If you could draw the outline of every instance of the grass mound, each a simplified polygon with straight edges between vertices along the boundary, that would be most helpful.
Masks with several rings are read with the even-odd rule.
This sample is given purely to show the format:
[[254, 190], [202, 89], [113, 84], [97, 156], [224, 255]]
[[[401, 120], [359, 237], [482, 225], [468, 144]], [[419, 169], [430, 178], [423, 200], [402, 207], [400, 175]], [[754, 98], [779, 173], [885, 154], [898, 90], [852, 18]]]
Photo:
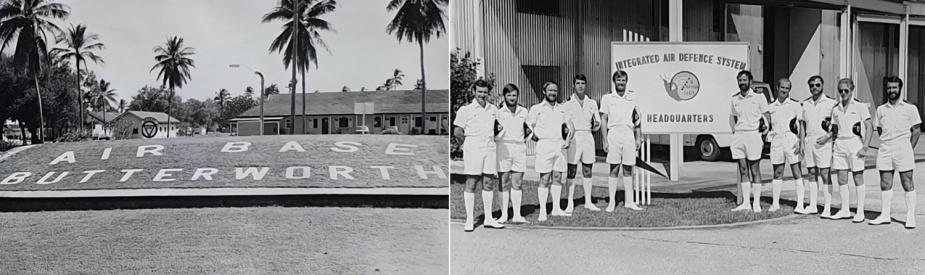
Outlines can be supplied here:
[[[653, 193], [651, 205], [643, 205], [644, 211], [635, 211], [623, 208], [623, 190], [617, 192], [617, 209], [613, 212], [604, 211], [608, 204], [607, 188], [595, 186], [592, 191], [592, 201], [601, 211], [591, 211], [583, 208], [585, 194], [581, 186], [577, 186], [575, 193], [575, 211], [571, 217], [549, 216], [547, 221], [537, 222], [539, 211], [537, 192], [538, 183], [534, 181], [524, 181], [522, 214], [531, 224], [543, 226], [588, 227], [665, 227], [728, 224], [776, 218], [788, 215], [793, 212], [794, 202], [782, 201], [781, 209], [775, 212], [766, 211], [770, 206], [770, 198], [762, 198], [761, 205], [764, 212], [756, 213], [749, 211], [730, 212], [737, 206], [735, 197], [730, 192], [718, 192], [683, 194], [673, 194]], [[451, 186], [451, 219], [465, 219], [465, 210], [463, 196], [466, 184], [454, 182]], [[484, 218], [480, 191], [476, 191], [475, 205], [476, 223], [480, 224]], [[492, 217], [498, 218], [501, 214], [501, 194], [496, 190]], [[567, 204], [567, 188], [563, 188], [561, 204], [563, 210]], [[547, 211], [552, 211], [551, 195], [547, 200]], [[513, 217], [513, 207], [509, 207], [508, 217]]]

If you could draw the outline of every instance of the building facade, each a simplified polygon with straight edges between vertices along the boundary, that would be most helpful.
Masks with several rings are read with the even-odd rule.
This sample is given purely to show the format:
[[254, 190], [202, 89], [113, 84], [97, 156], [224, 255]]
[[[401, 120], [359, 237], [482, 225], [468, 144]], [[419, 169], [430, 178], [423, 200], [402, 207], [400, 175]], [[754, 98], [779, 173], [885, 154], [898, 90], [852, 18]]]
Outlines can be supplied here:
[[[166, 113], [156, 112], [134, 111], [126, 111], [111, 121], [113, 135], [120, 135], [119, 131], [126, 131], [127, 136], [132, 139], [148, 139], [145, 136], [146, 131], [144, 123], [147, 121], [153, 121], [155, 126], [156, 132], [151, 138], [170, 138], [177, 137], [180, 121], [170, 116], [170, 124], [168, 127], [168, 117]], [[147, 129], [149, 132], [151, 129]]]

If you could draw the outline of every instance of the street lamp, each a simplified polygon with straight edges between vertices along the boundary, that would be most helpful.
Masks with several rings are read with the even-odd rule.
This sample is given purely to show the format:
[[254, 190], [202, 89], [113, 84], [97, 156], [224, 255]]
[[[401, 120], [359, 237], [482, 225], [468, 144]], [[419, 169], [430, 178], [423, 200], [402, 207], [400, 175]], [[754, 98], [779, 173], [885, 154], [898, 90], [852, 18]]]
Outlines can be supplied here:
[[[264, 95], [265, 91], [264, 84], [264, 76], [259, 71], [255, 71], [245, 65], [244, 67], [253, 72], [260, 77], [261, 82], [260, 99], [260, 122], [259, 131], [261, 136], [265, 135], [264, 134]], [[242, 66], [239, 64], [230, 64], [229, 67], [234, 68], [238, 68]]]

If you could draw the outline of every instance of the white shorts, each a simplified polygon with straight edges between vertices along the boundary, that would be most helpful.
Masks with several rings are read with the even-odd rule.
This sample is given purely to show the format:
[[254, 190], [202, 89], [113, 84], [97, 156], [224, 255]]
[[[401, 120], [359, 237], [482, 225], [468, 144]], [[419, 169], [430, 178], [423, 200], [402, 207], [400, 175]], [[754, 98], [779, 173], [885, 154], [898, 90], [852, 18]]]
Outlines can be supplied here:
[[805, 155], [804, 160], [806, 164], [806, 167], [830, 168], [832, 163], [832, 149], [833, 143], [831, 140], [822, 145], [818, 145], [815, 141], [824, 136], [825, 135], [818, 135], [814, 136], [809, 136], [805, 137], [804, 150]]
[[526, 146], [523, 142], [499, 141], [497, 145], [498, 172], [526, 172]]
[[888, 171], [895, 170], [899, 172], [904, 172], [913, 170], [915, 166], [913, 149], [910, 140], [907, 138], [901, 138], [888, 141], [883, 141], [880, 146], [877, 157], [877, 169], [881, 171]]
[[562, 146], [564, 142], [563, 140], [541, 140], [537, 142], [536, 141], [535, 167], [536, 172], [543, 174], [544, 173], [548, 173], [552, 171], [559, 172], [566, 172], [567, 167], [566, 163], [567, 163]]
[[749, 131], [745, 132], [737, 132], [733, 134], [730, 149], [733, 159], [745, 159], [754, 161], [759, 159], [760, 161], [764, 143], [760, 132], [756, 131]]
[[625, 128], [615, 128], [608, 131], [607, 139], [609, 143], [607, 157], [607, 163], [611, 164], [636, 165], [636, 148], [635, 139], [633, 131]]
[[574, 136], [567, 151], [568, 164], [577, 164], [580, 162], [586, 164], [592, 164], [596, 161], [595, 146], [595, 141], [593, 136], [590, 131], [576, 131]]
[[477, 138], [471, 137], [464, 140], [463, 148], [464, 174], [469, 175], [477, 175], [486, 174], [493, 175], [497, 173], [496, 148], [496, 143], [490, 138]]
[[772, 166], [786, 163], [793, 164], [800, 162], [800, 155], [794, 152], [794, 147], [799, 141], [795, 134], [788, 133], [781, 135], [776, 135], [771, 141], [771, 146], [770, 157]]
[[850, 170], [854, 172], [864, 171], [864, 159], [856, 156], [863, 146], [862, 141], [857, 137], [851, 137], [842, 139], [843, 138], [836, 139], [833, 146], [834, 150], [832, 161], [832, 168], [836, 170]]

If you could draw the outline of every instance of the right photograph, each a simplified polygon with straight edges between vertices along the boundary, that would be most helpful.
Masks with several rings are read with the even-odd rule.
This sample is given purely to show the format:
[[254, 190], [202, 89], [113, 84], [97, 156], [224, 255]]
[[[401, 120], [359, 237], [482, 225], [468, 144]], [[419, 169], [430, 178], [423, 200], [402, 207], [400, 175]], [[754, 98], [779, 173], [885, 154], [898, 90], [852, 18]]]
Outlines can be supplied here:
[[806, 273], [925, 274], [922, 229], [916, 229], [916, 219], [921, 219], [923, 192], [915, 191], [925, 179], [917, 170], [925, 160], [925, 147], [918, 147], [925, 97], [925, 1], [729, 0], [541, 0], [476, 0], [450, 2], [450, 121], [451, 135], [450, 232], [451, 274], [527, 274]]

